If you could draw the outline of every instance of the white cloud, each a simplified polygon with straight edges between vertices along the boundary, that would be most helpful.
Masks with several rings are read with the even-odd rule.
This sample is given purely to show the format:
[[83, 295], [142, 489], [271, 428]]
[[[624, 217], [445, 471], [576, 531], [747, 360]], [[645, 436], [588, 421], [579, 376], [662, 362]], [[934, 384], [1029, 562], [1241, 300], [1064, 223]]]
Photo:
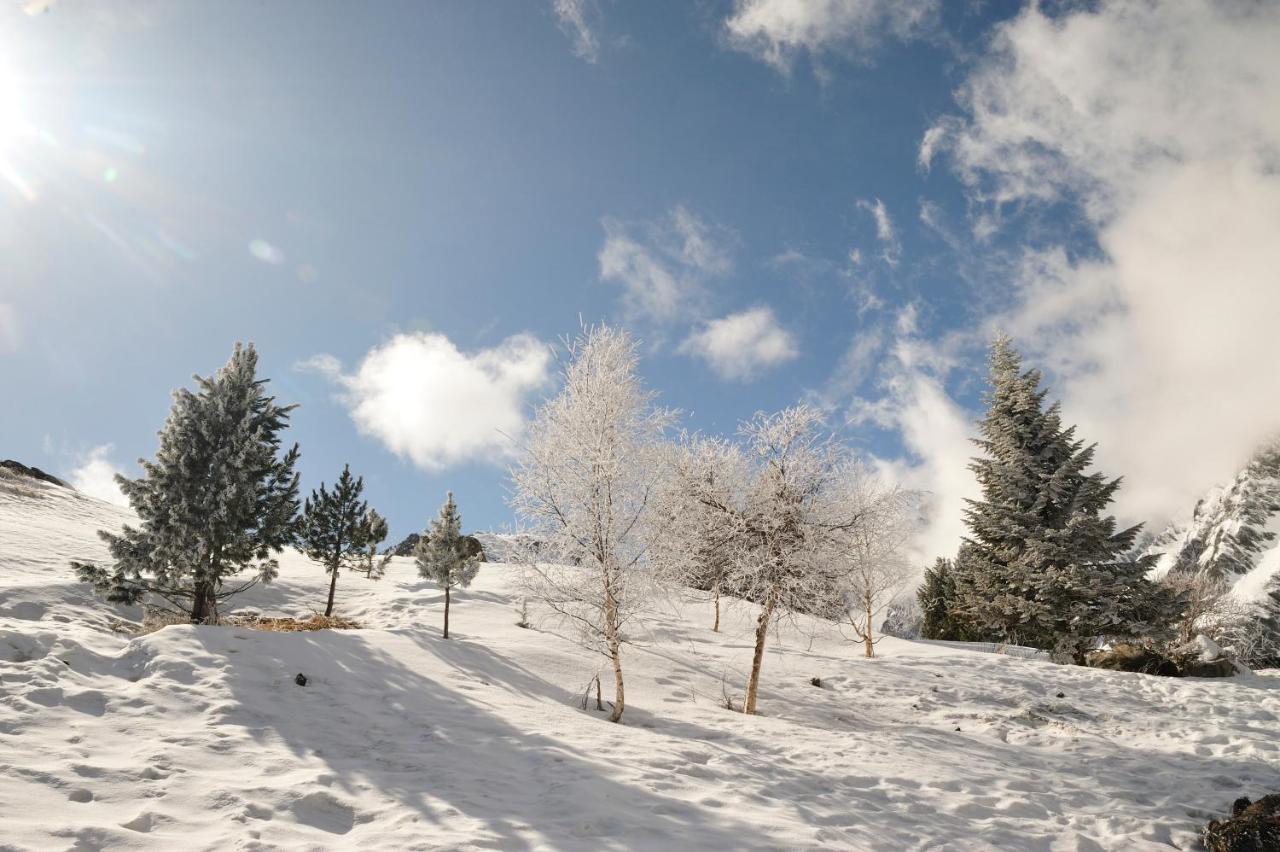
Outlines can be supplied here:
[[629, 319], [669, 323], [696, 317], [702, 310], [705, 283], [709, 278], [726, 275], [733, 267], [728, 247], [732, 237], [726, 230], [708, 224], [683, 206], [678, 206], [655, 222], [627, 225], [611, 218], [604, 219], [605, 241], [597, 255], [601, 279], [622, 284], [624, 308]]
[[558, 20], [559, 28], [572, 40], [574, 53], [588, 63], [596, 63], [599, 58], [600, 43], [595, 31], [599, 12], [593, 0], [552, 0], [552, 9]]
[[115, 475], [123, 471], [108, 459], [114, 446], [107, 444], [93, 448], [82, 456], [77, 467], [70, 472], [68, 479], [71, 485], [83, 494], [121, 506], [127, 506], [128, 502], [115, 480]]
[[[954, 556], [966, 531], [964, 523], [965, 499], [978, 497], [978, 486], [967, 464], [976, 451], [970, 440], [974, 432], [973, 416], [956, 403], [946, 391], [946, 379], [959, 364], [957, 350], [968, 345], [968, 337], [953, 335], [931, 343], [918, 336], [915, 307], [908, 305], [895, 317], [892, 334], [886, 329], [860, 333], [853, 341], [818, 397], [826, 411], [845, 404], [845, 423], [851, 426], [870, 424], [898, 434], [904, 454], [896, 458], [872, 457], [873, 467], [889, 481], [923, 494], [921, 525], [911, 544], [911, 559], [921, 567], [939, 556]], [[857, 394], [861, 384], [875, 376], [877, 396], [870, 399]]]
[[519, 438], [525, 425], [525, 405], [530, 394], [546, 384], [551, 360], [550, 350], [530, 334], [512, 336], [496, 347], [468, 354], [459, 350], [446, 336], [436, 333], [401, 334], [368, 352], [354, 373], [343, 373], [341, 363], [330, 355], [317, 355], [297, 367], [317, 371], [342, 387], [341, 397], [358, 429], [423, 469], [434, 470], [470, 460], [500, 461], [514, 450], [513, 440]]
[[813, 59], [825, 53], [835, 53], [859, 61], [868, 61], [882, 41], [889, 38], [908, 39], [924, 35], [936, 26], [941, 0], [735, 0], [734, 10], [725, 22], [725, 33], [730, 47], [747, 53], [785, 73], [789, 72], [797, 55], [806, 51]]
[[752, 378], [762, 370], [794, 359], [799, 352], [792, 334], [780, 326], [772, 310], [767, 307], [761, 306], [713, 320], [704, 324], [702, 329], [691, 334], [679, 347], [680, 352], [702, 358], [723, 378], [742, 381]]
[[901, 245], [891, 217], [881, 198], [871, 199], [860, 199], [857, 203], [858, 208], [868, 213], [874, 220], [877, 238], [881, 245], [881, 258], [891, 266], [896, 266], [901, 258]]
[[1275, 105], [1280, 86], [1280, 6], [1275, 3], [1119, 0], [1051, 17], [1034, 4], [997, 31], [991, 52], [959, 91], [964, 118], [944, 120], [920, 148], [923, 163], [945, 152], [989, 222], [999, 221], [1001, 207], [1037, 202], [1072, 204], [1095, 231], [1102, 256], [1082, 259], [1061, 247], [1028, 253], [1014, 307], [990, 322], [1008, 329], [1051, 373], [1068, 421], [1079, 421], [1082, 436], [1099, 442], [1098, 465], [1107, 474], [1126, 474], [1120, 509], [1131, 518], [1157, 520], [1188, 509], [1209, 484], [1226, 478], [1259, 442], [1280, 429], [1280, 375], [1273, 346], [1280, 309], [1280, 239], [1280, 112]]

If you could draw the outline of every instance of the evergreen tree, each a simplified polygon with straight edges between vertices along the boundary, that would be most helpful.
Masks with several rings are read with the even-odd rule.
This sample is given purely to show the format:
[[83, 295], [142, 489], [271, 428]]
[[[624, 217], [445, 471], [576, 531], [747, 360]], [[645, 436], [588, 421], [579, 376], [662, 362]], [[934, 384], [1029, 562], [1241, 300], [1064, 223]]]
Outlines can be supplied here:
[[954, 560], [939, 557], [931, 568], [926, 569], [924, 581], [917, 591], [917, 598], [923, 614], [921, 637], [928, 639], [959, 641], [982, 641], [989, 636], [972, 623], [963, 610], [964, 591], [967, 587], [964, 564], [968, 552], [962, 545], [961, 556]]
[[938, 557], [933, 567], [926, 569], [923, 582], [917, 591], [917, 596], [923, 616], [921, 636], [927, 639], [944, 640], [953, 639], [952, 619], [951, 615], [956, 603], [956, 592], [952, 560]]
[[[139, 479], [116, 478], [141, 523], [137, 528], [125, 526], [120, 533], [100, 531], [115, 562], [110, 568], [88, 563], [72, 562], [79, 577], [112, 602], [137, 603], [153, 595], [189, 613], [192, 623], [211, 623], [217, 620], [218, 602], [259, 582], [271, 582], [278, 570], [273, 555], [294, 540], [298, 506], [297, 445], [282, 454], [279, 433], [286, 427], [292, 406], [280, 406], [265, 391], [265, 380], [256, 379], [257, 354], [253, 347], [236, 344], [229, 362], [211, 378], [195, 377], [198, 390], [178, 389], [153, 462], [142, 460], [143, 474]], [[257, 576], [228, 590], [226, 579], [247, 568]]]
[[989, 407], [975, 442], [984, 454], [970, 465], [982, 489], [982, 499], [970, 501], [965, 517], [972, 536], [966, 540], [962, 609], [979, 627], [996, 631], [1003, 640], [1053, 649], [1056, 656], [1080, 662], [1096, 636], [1142, 636], [1171, 614], [1174, 603], [1169, 594], [1144, 579], [1156, 557], [1128, 555], [1141, 526], [1118, 530], [1115, 517], [1102, 514], [1120, 486], [1121, 479], [1107, 480], [1099, 473], [1086, 473], [1095, 451], [1075, 437], [1075, 427], [1062, 427], [1058, 403], [1045, 407], [1046, 390], [1040, 388], [1040, 372], [1021, 369], [1021, 359], [1007, 338], [1000, 338], [991, 346]]
[[420, 539], [415, 554], [420, 576], [435, 581], [445, 592], [445, 605], [443, 638], [449, 638], [450, 591], [454, 586], [468, 587], [477, 574], [480, 566], [480, 561], [461, 532], [461, 520], [452, 493], [448, 492], [447, 499], [437, 518], [432, 520], [428, 532]]
[[338, 575], [340, 568], [355, 569], [386, 536], [386, 522], [368, 507], [367, 502], [360, 499], [363, 489], [363, 477], [351, 477], [349, 466], [345, 466], [332, 492], [326, 490], [324, 483], [305, 502], [300, 534], [302, 548], [308, 557], [322, 564], [330, 575], [330, 581], [325, 616], [332, 616]]
[[393, 554], [391, 551], [379, 556], [377, 549], [379, 544], [386, 539], [388, 532], [387, 521], [374, 510], [370, 508], [368, 522], [370, 530], [369, 542], [363, 553], [359, 554], [350, 566], [351, 571], [362, 574], [368, 579], [377, 581], [382, 578]]

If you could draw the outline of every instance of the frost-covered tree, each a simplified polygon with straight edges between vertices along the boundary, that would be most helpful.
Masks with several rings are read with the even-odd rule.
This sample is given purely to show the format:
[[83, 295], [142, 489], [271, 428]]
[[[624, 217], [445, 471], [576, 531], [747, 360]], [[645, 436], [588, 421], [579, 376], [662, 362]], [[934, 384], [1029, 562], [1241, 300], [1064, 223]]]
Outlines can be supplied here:
[[719, 632], [721, 619], [721, 598], [727, 576], [737, 556], [736, 548], [740, 543], [736, 519], [726, 517], [714, 506], [730, 504], [733, 489], [741, 484], [742, 457], [739, 449], [731, 443], [717, 438], [685, 434], [671, 449], [669, 471], [657, 496], [646, 533], [651, 561], [659, 571], [664, 585], [702, 590], [710, 593], [713, 605], [713, 632]]
[[[153, 462], [140, 460], [144, 475], [134, 480], [117, 475], [117, 481], [141, 523], [138, 527], [126, 526], [118, 533], [101, 531], [115, 565], [105, 567], [90, 563], [72, 563], [79, 577], [112, 602], [135, 603], [158, 598], [187, 613], [194, 624], [216, 622], [219, 602], [259, 582], [270, 582], [278, 572], [274, 554], [294, 541], [298, 506], [297, 445], [282, 453], [280, 436], [294, 406], [280, 406], [265, 390], [266, 381], [256, 378], [257, 354], [252, 345], [236, 345], [229, 361], [211, 378], [195, 377], [197, 390], [178, 389]], [[252, 580], [227, 587], [227, 579], [248, 568], [255, 574]]]
[[368, 515], [368, 523], [370, 531], [369, 542], [363, 551], [357, 554], [348, 568], [354, 573], [362, 574], [368, 579], [376, 581], [382, 578], [393, 554], [389, 552], [380, 556], [378, 552], [378, 545], [385, 540], [388, 534], [387, 520], [371, 508]]
[[637, 373], [636, 342], [623, 331], [604, 325], [585, 329], [568, 347], [561, 391], [539, 407], [526, 435], [518, 465], [513, 470], [513, 506], [541, 546], [539, 553], [529, 555], [530, 595], [578, 627], [587, 643], [607, 657], [614, 673], [614, 700], [609, 720], [619, 721], [626, 707], [621, 649], [626, 625], [641, 611], [651, 586], [642, 531], [664, 468], [663, 436], [674, 415], [654, 406], [655, 395], [644, 387]]
[[[848, 585], [844, 561], [848, 554], [848, 537], [864, 519], [859, 510], [859, 479], [867, 474], [852, 461], [846, 448], [823, 431], [817, 411], [800, 405], [769, 416], [761, 412], [740, 428], [738, 445], [709, 443], [703, 460], [716, 468], [716, 476], [696, 475], [684, 479], [688, 497], [708, 512], [709, 522], [672, 526], [671, 535], [685, 537], [679, 547], [690, 553], [712, 545], [720, 547], [730, 562], [725, 572], [725, 587], [759, 604], [752, 662], [742, 712], [755, 713], [762, 665], [769, 629], [784, 615], [801, 612], [842, 618]], [[716, 538], [711, 541], [698, 537], [708, 532]]]
[[846, 478], [848, 497], [847, 511], [859, 520], [842, 531], [841, 536], [844, 542], [842, 565], [846, 618], [857, 640], [863, 643], [866, 658], [874, 657], [878, 620], [903, 589], [914, 572], [906, 557], [905, 548], [915, 527], [912, 495], [896, 487], [887, 485], [856, 466]]
[[332, 491], [327, 490], [323, 482], [305, 502], [300, 528], [300, 544], [307, 556], [323, 565], [330, 578], [325, 617], [333, 614], [337, 579], [340, 569], [354, 570], [364, 563], [368, 554], [387, 536], [386, 523], [361, 498], [363, 487], [363, 477], [351, 477], [349, 465], [345, 465]]
[[1021, 359], [1007, 338], [1000, 338], [991, 346], [988, 409], [975, 442], [984, 454], [970, 464], [982, 489], [982, 498], [968, 501], [963, 609], [980, 627], [997, 631], [1005, 641], [1053, 649], [1057, 657], [1080, 662], [1097, 637], [1132, 637], [1149, 633], [1172, 615], [1173, 601], [1145, 577], [1156, 557], [1129, 557], [1140, 526], [1119, 530], [1114, 517], [1103, 513], [1122, 482], [1089, 472], [1095, 449], [1075, 437], [1075, 427], [1063, 427], [1057, 402], [1045, 407], [1047, 391], [1040, 388], [1040, 372], [1021, 369]]
[[461, 531], [461, 518], [451, 491], [436, 518], [432, 520], [426, 534], [421, 536], [415, 548], [415, 557], [420, 577], [434, 581], [445, 593], [443, 638], [449, 639], [449, 619], [452, 588], [458, 587], [467, 588], [476, 576], [481, 563], [468, 545], [467, 538]]

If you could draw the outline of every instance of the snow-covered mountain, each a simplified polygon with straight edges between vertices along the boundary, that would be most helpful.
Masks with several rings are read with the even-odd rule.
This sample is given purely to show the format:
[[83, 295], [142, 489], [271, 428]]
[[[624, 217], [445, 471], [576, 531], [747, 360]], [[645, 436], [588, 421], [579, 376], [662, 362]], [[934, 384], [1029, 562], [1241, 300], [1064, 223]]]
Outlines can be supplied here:
[[[710, 603], [696, 599], [662, 599], [632, 630], [624, 652], [628, 707], [621, 726], [582, 706], [583, 690], [604, 664], [530, 601], [531, 630], [516, 626], [522, 595], [515, 570], [486, 564], [472, 588], [453, 591], [452, 640], [439, 636], [444, 594], [417, 576], [411, 560], [396, 558], [381, 582], [343, 574], [338, 583], [338, 613], [361, 622], [363, 630], [274, 633], [236, 627], [175, 625], [141, 636], [127, 629], [140, 612], [94, 602], [67, 562], [106, 556], [95, 530], [129, 521], [128, 512], [46, 482], [0, 486], [0, 847], [7, 849], [599, 849], [1110, 850], [1193, 848], [1198, 827], [1237, 798], [1280, 790], [1280, 676], [1269, 674], [1226, 680], [1179, 680], [1070, 667], [886, 638], [871, 661], [832, 624], [802, 617], [784, 626], [765, 658], [759, 717], [726, 710], [725, 698], [739, 697], [749, 664], [755, 606], [729, 602], [720, 634], [710, 631]], [[284, 553], [279, 581], [236, 600], [268, 614], [305, 615], [325, 602], [324, 570], [295, 552]]]
[[1259, 450], [1230, 483], [1214, 488], [1197, 503], [1190, 517], [1173, 524], [1153, 539], [1147, 552], [1161, 554], [1155, 570], [1157, 577], [1176, 571], [1202, 575], [1230, 588], [1234, 596], [1246, 602], [1264, 602], [1274, 581], [1280, 580], [1280, 439]]

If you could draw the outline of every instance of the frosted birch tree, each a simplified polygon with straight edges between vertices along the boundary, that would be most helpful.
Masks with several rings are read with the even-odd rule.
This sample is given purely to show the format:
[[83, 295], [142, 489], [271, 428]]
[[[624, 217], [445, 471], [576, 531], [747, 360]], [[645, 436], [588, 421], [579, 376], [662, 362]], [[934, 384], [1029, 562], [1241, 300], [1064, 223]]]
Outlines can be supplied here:
[[538, 409], [525, 438], [520, 462], [513, 470], [513, 505], [531, 533], [545, 543], [541, 554], [530, 559], [530, 593], [557, 614], [577, 626], [589, 645], [607, 657], [614, 673], [614, 698], [610, 721], [619, 722], [626, 706], [621, 648], [627, 623], [637, 614], [649, 590], [643, 526], [664, 467], [663, 436], [674, 415], [654, 406], [655, 394], [644, 387], [637, 373], [636, 343], [626, 332], [603, 325], [587, 328], [567, 346], [568, 356], [562, 366], [563, 388]]
[[904, 552], [915, 527], [915, 518], [912, 513], [915, 496], [894, 486], [887, 485], [857, 464], [849, 469], [845, 478], [850, 510], [860, 519], [843, 532], [844, 552], [841, 561], [844, 577], [846, 618], [857, 640], [863, 644], [866, 658], [873, 657], [877, 638], [876, 623], [915, 573]]
[[721, 619], [721, 598], [727, 576], [739, 555], [742, 522], [739, 516], [725, 512], [720, 507], [735, 505], [747, 480], [745, 460], [740, 449], [731, 442], [718, 438], [687, 434], [672, 448], [668, 473], [651, 516], [647, 534], [651, 559], [664, 586], [698, 589], [709, 593], [713, 604], [712, 631], [719, 632]]
[[707, 517], [701, 522], [674, 526], [671, 531], [683, 540], [670, 546], [692, 552], [720, 545], [728, 563], [723, 577], [727, 589], [759, 604], [751, 668], [742, 709], [744, 713], [755, 713], [764, 652], [770, 627], [785, 614], [801, 612], [838, 617], [844, 610], [845, 579], [841, 567], [848, 535], [863, 521], [862, 509], [854, 498], [850, 479], [860, 474], [846, 448], [823, 430], [819, 413], [803, 405], [772, 414], [759, 413], [739, 429], [740, 442], [734, 449], [712, 443], [703, 444], [702, 462], [716, 471], [713, 477], [703, 471], [684, 478], [685, 499], [698, 504]]

